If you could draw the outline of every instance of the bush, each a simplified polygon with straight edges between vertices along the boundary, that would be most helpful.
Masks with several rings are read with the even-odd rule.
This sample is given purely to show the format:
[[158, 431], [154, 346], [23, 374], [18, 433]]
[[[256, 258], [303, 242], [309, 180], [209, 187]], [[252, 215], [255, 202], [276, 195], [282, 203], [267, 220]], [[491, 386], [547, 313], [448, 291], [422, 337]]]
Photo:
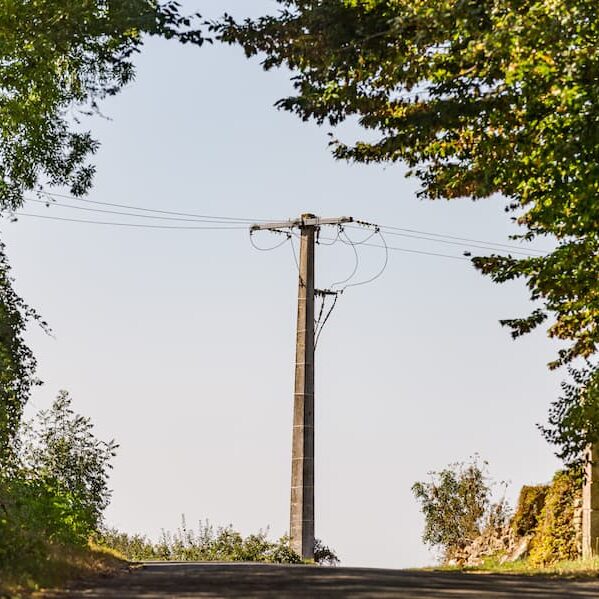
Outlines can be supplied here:
[[29, 479], [37, 480], [67, 497], [73, 514], [74, 521], [85, 530], [86, 537], [100, 528], [103, 512], [109, 503], [111, 494], [108, 484], [108, 477], [112, 459], [118, 446], [114, 441], [104, 442], [95, 437], [90, 419], [77, 414], [71, 409], [72, 401], [66, 391], [61, 391], [49, 410], [39, 412], [33, 422], [22, 427], [19, 447], [22, 475]]
[[514, 533], [518, 536], [526, 536], [534, 533], [549, 490], [549, 485], [537, 485], [535, 486], [523, 486], [520, 493], [516, 510], [511, 523]]
[[14, 291], [9, 265], [5, 253], [5, 245], [0, 241], [0, 476], [6, 476], [14, 467], [14, 442], [20, 426], [23, 410], [33, 387], [40, 383], [35, 376], [36, 362], [32, 352], [26, 344], [24, 338], [27, 324], [32, 321], [38, 321], [46, 331], [48, 327], [40, 318]]
[[[289, 539], [285, 537], [273, 542], [268, 539], [266, 530], [244, 537], [230, 526], [215, 528], [207, 521], [199, 523], [198, 530], [188, 529], [183, 516], [181, 527], [173, 533], [163, 531], [158, 542], [154, 543], [144, 536], [135, 534], [131, 535], [113, 530], [105, 530], [97, 540], [101, 545], [115, 550], [128, 559], [134, 561], [234, 561], [291, 564], [302, 563], [301, 557], [289, 547]], [[315, 562], [325, 565], [336, 565], [339, 561], [334, 551], [317, 539], [315, 545]]]
[[441, 471], [430, 473], [431, 482], [416, 482], [411, 489], [420, 503], [425, 519], [425, 528], [422, 539], [428, 545], [442, 548], [445, 560], [451, 559], [453, 554], [462, 549], [481, 534], [484, 528], [490, 525], [497, 526], [497, 518], [505, 519], [506, 515], [504, 501], [491, 505], [491, 486], [488, 481], [485, 462], [481, 465], [476, 456], [470, 464], [456, 463]]
[[543, 507], [538, 517], [538, 523], [532, 540], [529, 561], [533, 565], [545, 565], [560, 561], [572, 560], [579, 557], [579, 552], [576, 540], [576, 531], [574, 525], [574, 512], [575, 500], [580, 497], [582, 485], [581, 475], [576, 470], [572, 471], [561, 471], [556, 474], [551, 485], [547, 491]]
[[106, 443], [95, 438], [90, 420], [74, 413], [69, 395], [62, 391], [49, 410], [39, 413], [33, 422], [22, 425], [14, 446], [16, 450], [13, 467], [0, 478], [0, 574], [6, 573], [12, 577], [20, 572], [30, 572], [40, 566], [56, 546], [85, 547], [92, 533], [99, 529], [103, 511], [110, 497], [110, 491], [107, 486], [108, 470], [116, 448], [114, 442]]
[[244, 538], [230, 526], [215, 529], [209, 522], [200, 522], [197, 531], [187, 528], [184, 516], [181, 527], [173, 533], [163, 532], [157, 543], [152, 543], [147, 537], [139, 535], [130, 535], [113, 530], [105, 531], [99, 538], [99, 544], [117, 551], [128, 559], [135, 561], [159, 560], [164, 561], [238, 561], [280, 563], [301, 563], [301, 558], [289, 548], [288, 539], [284, 537], [276, 542], [269, 541], [266, 532], [262, 531]]
[[333, 566], [337, 566], [340, 561], [335, 551], [324, 544], [320, 539], [315, 539], [314, 557], [314, 561], [321, 565]]

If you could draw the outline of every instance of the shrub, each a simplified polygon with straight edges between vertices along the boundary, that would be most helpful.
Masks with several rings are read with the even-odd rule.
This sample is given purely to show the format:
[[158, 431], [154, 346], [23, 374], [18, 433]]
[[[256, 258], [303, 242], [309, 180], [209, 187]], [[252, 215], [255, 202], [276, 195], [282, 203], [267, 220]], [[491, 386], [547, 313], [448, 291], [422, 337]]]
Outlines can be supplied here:
[[35, 376], [36, 362], [32, 352], [26, 344], [24, 338], [28, 322], [37, 321], [47, 330], [47, 325], [40, 318], [14, 291], [9, 264], [5, 254], [5, 245], [0, 241], [0, 476], [6, 476], [14, 466], [14, 441], [20, 426], [23, 409], [28, 400], [32, 387], [40, 383]]
[[534, 486], [523, 486], [520, 492], [517, 507], [512, 520], [511, 525], [514, 531], [517, 536], [526, 536], [533, 533], [537, 527], [538, 519], [544, 506], [546, 497], [549, 490], [549, 485], [538, 485]]
[[[163, 531], [158, 542], [154, 543], [143, 535], [131, 535], [113, 530], [105, 530], [97, 541], [102, 545], [115, 550], [128, 559], [135, 561], [235, 561], [291, 564], [302, 563], [301, 557], [291, 549], [288, 537], [283, 537], [276, 541], [269, 541], [266, 530], [244, 537], [230, 526], [215, 528], [207, 521], [199, 523], [197, 531], [187, 528], [184, 516], [181, 526], [173, 533]], [[340, 561], [333, 550], [317, 540], [315, 544], [315, 562], [325, 565], [335, 565]]]
[[489, 515], [491, 491], [486, 471], [486, 461], [481, 466], [476, 456], [470, 464], [456, 463], [439, 472], [430, 472], [431, 482], [416, 482], [411, 489], [420, 503], [425, 519], [425, 527], [422, 541], [431, 546], [441, 547], [446, 560], [481, 534]]
[[340, 561], [335, 551], [324, 544], [320, 539], [315, 539], [314, 556], [314, 561], [321, 565], [333, 566], [337, 566]]
[[543, 507], [538, 517], [538, 523], [531, 544], [529, 560], [532, 565], [545, 565], [560, 561], [576, 559], [579, 555], [576, 539], [576, 532], [573, 521], [575, 500], [580, 496], [582, 486], [581, 475], [575, 470], [573, 471], [561, 471], [556, 474], [551, 485], [547, 491]]
[[76, 414], [71, 408], [71, 400], [65, 392], [61, 392], [49, 411], [39, 412], [34, 421], [22, 425], [14, 446], [17, 451], [12, 469], [0, 477], [0, 572], [16, 573], [33, 569], [45, 560], [54, 546], [85, 546], [90, 536], [100, 525], [103, 511], [109, 501], [110, 491], [107, 486], [108, 470], [116, 448], [114, 442], [105, 443], [94, 436], [90, 420]]

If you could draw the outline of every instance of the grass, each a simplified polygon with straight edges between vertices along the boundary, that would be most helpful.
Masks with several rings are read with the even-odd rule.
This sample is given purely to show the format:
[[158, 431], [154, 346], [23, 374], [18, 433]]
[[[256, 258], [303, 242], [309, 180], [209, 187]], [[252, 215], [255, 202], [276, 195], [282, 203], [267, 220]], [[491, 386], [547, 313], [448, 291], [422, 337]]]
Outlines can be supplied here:
[[90, 543], [89, 547], [81, 548], [62, 546], [52, 546], [48, 548], [47, 558], [41, 562], [31, 563], [24, 562], [19, 564], [18, 571], [0, 572], [0, 598], [8, 598], [15, 599], [34, 596], [43, 589], [62, 587], [69, 583], [79, 580], [115, 575], [126, 568], [129, 563], [116, 552]]
[[455, 571], [485, 574], [493, 573], [500, 574], [508, 574], [534, 576], [538, 575], [562, 577], [599, 577], [599, 557], [593, 558], [558, 562], [545, 566], [532, 565], [525, 560], [514, 562], [501, 563], [497, 558], [486, 558], [481, 566], [467, 566], [463, 567], [455, 566], [444, 566], [430, 569], [440, 571]]

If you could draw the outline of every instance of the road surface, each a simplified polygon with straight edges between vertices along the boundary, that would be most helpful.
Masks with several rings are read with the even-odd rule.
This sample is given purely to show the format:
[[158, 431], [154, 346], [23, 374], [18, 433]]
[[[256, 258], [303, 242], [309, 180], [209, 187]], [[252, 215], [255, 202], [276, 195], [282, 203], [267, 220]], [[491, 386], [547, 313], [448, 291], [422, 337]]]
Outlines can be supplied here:
[[579, 599], [584, 598], [599, 599], [599, 579], [573, 579], [503, 575], [494, 575], [355, 568], [324, 568], [312, 566], [285, 566], [256, 564], [188, 563], [148, 563], [117, 576], [74, 587], [69, 590], [43, 594], [44, 599], [101, 598], [112, 599], [237, 598], [300, 599], [392, 598], [405, 599], [510, 598], [515, 597]]

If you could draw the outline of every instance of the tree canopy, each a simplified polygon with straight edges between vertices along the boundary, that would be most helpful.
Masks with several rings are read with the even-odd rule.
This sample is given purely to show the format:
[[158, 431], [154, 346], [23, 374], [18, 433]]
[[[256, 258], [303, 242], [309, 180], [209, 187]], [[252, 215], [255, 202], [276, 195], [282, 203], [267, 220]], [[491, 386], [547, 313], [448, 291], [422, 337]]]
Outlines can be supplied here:
[[31, 390], [38, 382], [35, 376], [36, 362], [32, 352], [25, 343], [24, 336], [28, 320], [39, 320], [36, 313], [24, 303], [14, 290], [9, 267], [4, 251], [4, 246], [0, 241], [0, 478], [12, 463], [14, 455], [14, 441], [18, 431], [24, 406], [29, 398]]
[[98, 142], [81, 125], [81, 118], [99, 112], [99, 100], [116, 93], [134, 78], [135, 70], [132, 60], [143, 44], [144, 36], [160, 36], [201, 45], [203, 38], [197, 26], [198, 14], [188, 17], [181, 14], [178, 2], [171, 0], [161, 3], [155, 0], [82, 0], [74, 3], [61, 0], [0, 0], [0, 210], [15, 209], [23, 203], [23, 193], [48, 185], [67, 186], [73, 195], [82, 195], [90, 188], [95, 168], [88, 160], [98, 147]]
[[355, 117], [375, 141], [331, 141], [335, 157], [364, 163], [404, 161], [422, 182], [421, 196], [431, 199], [469, 197], [476, 200], [500, 194], [509, 200], [507, 210], [521, 227], [520, 239], [546, 238], [556, 242], [556, 249], [545, 256], [520, 259], [496, 256], [474, 258], [475, 266], [498, 283], [523, 277], [538, 307], [531, 314], [502, 320], [516, 338], [548, 321], [548, 335], [565, 342], [550, 365], [552, 369], [579, 359], [594, 361], [599, 341], [599, 39], [599, 23], [595, 0], [302, 0], [280, 0], [280, 13], [240, 22], [226, 15], [212, 27], [223, 42], [241, 45], [248, 56], [260, 55], [265, 69], [286, 65], [292, 69], [295, 94], [277, 101], [277, 107], [332, 126]]

